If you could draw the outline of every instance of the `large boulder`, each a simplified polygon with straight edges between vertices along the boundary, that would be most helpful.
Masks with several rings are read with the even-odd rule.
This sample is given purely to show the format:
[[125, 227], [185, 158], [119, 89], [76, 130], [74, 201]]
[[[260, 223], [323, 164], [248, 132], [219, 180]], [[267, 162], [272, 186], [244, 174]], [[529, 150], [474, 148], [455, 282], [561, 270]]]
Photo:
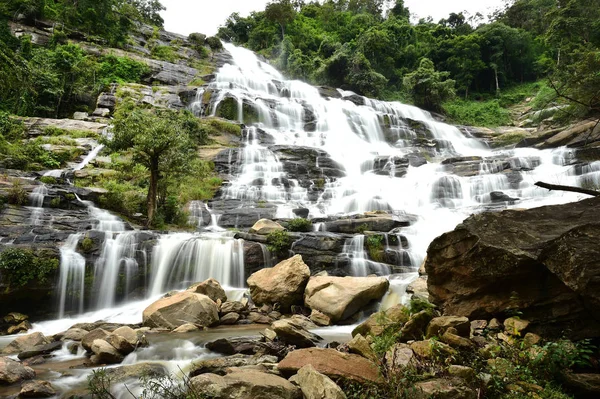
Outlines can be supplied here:
[[366, 305], [372, 301], [381, 299], [387, 291], [389, 286], [389, 282], [386, 278], [378, 277], [345, 277], [315, 276], [310, 278], [305, 291], [305, 305], [311, 309], [317, 310], [331, 318], [333, 322], [344, 320], [352, 316], [359, 311]]
[[194, 377], [190, 380], [190, 384], [194, 391], [205, 394], [210, 398], [219, 399], [253, 399], [257, 398], [266, 399], [301, 399], [302, 395], [301, 390], [284, 378], [271, 374], [249, 370], [241, 372], [235, 372], [222, 376], [214, 374], [204, 374]]
[[174, 329], [186, 323], [191, 323], [208, 327], [217, 323], [219, 319], [217, 305], [208, 296], [187, 291], [183, 291], [168, 297], [159, 299], [146, 308], [143, 313], [143, 325], [149, 327]]
[[274, 304], [278, 303], [283, 309], [288, 309], [293, 305], [297, 305], [302, 304], [304, 291], [310, 276], [310, 269], [303, 261], [301, 255], [297, 255], [283, 261], [272, 268], [267, 268], [260, 270], [249, 277], [247, 281], [253, 302], [258, 305], [267, 304]]
[[249, 230], [249, 234], [267, 235], [273, 232], [278, 231], [283, 231], [286, 229], [276, 222], [268, 219], [259, 219]]
[[346, 399], [346, 396], [339, 386], [331, 379], [315, 370], [310, 364], [308, 364], [300, 369], [297, 374], [290, 378], [290, 381], [299, 386], [302, 391], [304, 399]]
[[123, 361], [124, 357], [118, 350], [105, 340], [99, 339], [95, 339], [92, 344], [91, 349], [93, 353], [92, 359], [93, 363], [100, 364], [110, 364], [119, 363]]
[[198, 361], [192, 364], [189, 374], [190, 377], [208, 373], [222, 375], [226, 374], [228, 369], [236, 367], [240, 368], [268, 364], [276, 364], [278, 360], [277, 357], [268, 355], [264, 356], [254, 356], [239, 354], [235, 355]]
[[52, 397], [56, 395], [56, 391], [52, 386], [50, 382], [41, 380], [34, 380], [23, 383], [21, 390], [19, 394], [19, 398], [41, 398]]
[[498, 213], [483, 213], [471, 216], [453, 230], [437, 238], [430, 244], [425, 265], [431, 300], [447, 315], [464, 316], [473, 319], [489, 319], [495, 316], [503, 316], [506, 310], [520, 310], [523, 318], [532, 322], [529, 329], [544, 335], [561, 334], [569, 330], [571, 338], [600, 337], [600, 261], [600, 223], [598, 216], [600, 197], [574, 203], [523, 210], [509, 210]]
[[16, 338], [11, 342], [2, 350], [1, 354], [14, 354], [34, 349], [35, 347], [49, 344], [52, 341], [39, 332], [34, 333], [22, 336]]
[[9, 385], [20, 381], [25, 380], [31, 379], [35, 377], [35, 371], [29, 367], [23, 365], [19, 362], [14, 360], [7, 357], [0, 357], [0, 384], [4, 384]]
[[308, 331], [300, 325], [288, 319], [279, 320], [272, 323], [271, 328], [277, 335], [282, 342], [300, 348], [314, 347], [321, 339], [319, 336]]
[[227, 297], [225, 292], [218, 281], [213, 278], [210, 278], [202, 282], [195, 284], [188, 288], [188, 291], [196, 293], [205, 295], [215, 302], [219, 299], [223, 302], [227, 301]]
[[283, 374], [292, 375], [305, 366], [310, 364], [316, 371], [334, 379], [341, 378], [355, 381], [363, 383], [368, 382], [381, 382], [378, 367], [371, 361], [359, 355], [344, 353], [332, 349], [310, 348], [296, 350], [291, 352], [278, 364], [278, 368]]

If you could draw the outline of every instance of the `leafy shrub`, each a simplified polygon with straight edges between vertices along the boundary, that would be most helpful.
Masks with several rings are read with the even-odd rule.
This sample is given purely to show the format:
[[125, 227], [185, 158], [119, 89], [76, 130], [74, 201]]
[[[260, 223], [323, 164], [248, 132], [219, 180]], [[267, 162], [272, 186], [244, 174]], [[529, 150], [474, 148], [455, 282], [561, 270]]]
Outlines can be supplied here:
[[269, 251], [280, 254], [284, 253], [285, 251], [289, 249], [292, 243], [292, 239], [286, 231], [273, 231], [267, 235], [267, 246]]
[[43, 176], [39, 178], [39, 181], [45, 184], [57, 184], [57, 181], [55, 177], [49, 176]]
[[50, 201], [50, 207], [55, 208], [59, 208], [61, 204], [61, 199], [58, 197], [54, 198]]
[[0, 269], [7, 280], [9, 285], [18, 286], [24, 286], [33, 281], [40, 283], [44, 283], [50, 274], [57, 270], [59, 265], [58, 259], [50, 257], [45, 257], [37, 256], [30, 250], [11, 247], [0, 253]]
[[219, 51], [223, 49], [223, 47], [222, 43], [219, 38], [213, 36], [211, 37], [206, 38], [206, 42], [213, 51]]
[[290, 231], [297, 232], [308, 232], [312, 231], [312, 223], [310, 220], [303, 218], [293, 218], [295, 219], [291, 219], [288, 223], [288, 228]]
[[[107, 55], [102, 58], [98, 68], [98, 74], [100, 82], [103, 87], [107, 87], [112, 83], [139, 83], [142, 79], [142, 78], [150, 73], [150, 68], [145, 64], [126, 57], [119, 57], [112, 55]], [[159, 53], [165, 50], [157, 50]]]
[[9, 141], [14, 141], [22, 138], [25, 128], [23, 122], [10, 116], [7, 112], [0, 111], [0, 136]]
[[28, 203], [29, 197], [27, 192], [22, 186], [19, 180], [14, 180], [12, 185], [8, 192], [7, 197], [8, 203], [15, 205], [24, 205]]
[[444, 103], [443, 108], [444, 112], [449, 116], [454, 123], [459, 124], [475, 126], [494, 127], [509, 124], [511, 120], [509, 111], [501, 107], [499, 101], [495, 100], [483, 101], [484, 102], [457, 100]]
[[88, 253], [92, 251], [94, 246], [94, 242], [91, 238], [87, 237], [86, 237], [80, 242], [80, 246], [83, 252]]
[[424, 310], [432, 310], [436, 307], [435, 306], [429, 302], [423, 299], [417, 297], [413, 297], [410, 301], [407, 307], [409, 314], [414, 314]]
[[173, 48], [170, 46], [159, 45], [152, 48], [151, 53], [152, 57], [161, 60], [169, 62], [174, 63], [179, 59], [179, 57]]
[[376, 262], [380, 262], [383, 260], [382, 251], [384, 247], [383, 243], [384, 239], [383, 235], [376, 234], [378, 235], [371, 235], [367, 237], [366, 244], [367, 250], [370, 258]]

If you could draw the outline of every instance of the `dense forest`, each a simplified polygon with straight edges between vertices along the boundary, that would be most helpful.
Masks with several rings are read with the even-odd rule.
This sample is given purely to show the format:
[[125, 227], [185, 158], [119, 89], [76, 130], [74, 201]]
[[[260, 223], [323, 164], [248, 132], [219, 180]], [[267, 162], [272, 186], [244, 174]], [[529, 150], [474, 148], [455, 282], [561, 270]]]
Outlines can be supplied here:
[[508, 1], [488, 19], [481, 15], [466, 15], [460, 11], [436, 22], [430, 19], [421, 19], [415, 24], [410, 22], [410, 12], [401, 0], [331, 0], [316, 2], [282, 0], [268, 4], [265, 10], [245, 17], [233, 13], [219, 32], [220, 38], [243, 45], [276, 61], [276, 65], [292, 77], [318, 84], [344, 88], [369, 96], [406, 100], [430, 110], [441, 111], [443, 102], [456, 97], [477, 100], [493, 98], [515, 85], [547, 78], [547, 92], [568, 100], [576, 106], [575, 115], [598, 111], [600, 107], [600, 76], [597, 71], [600, 60], [600, 2], [596, 0], [524, 0]]

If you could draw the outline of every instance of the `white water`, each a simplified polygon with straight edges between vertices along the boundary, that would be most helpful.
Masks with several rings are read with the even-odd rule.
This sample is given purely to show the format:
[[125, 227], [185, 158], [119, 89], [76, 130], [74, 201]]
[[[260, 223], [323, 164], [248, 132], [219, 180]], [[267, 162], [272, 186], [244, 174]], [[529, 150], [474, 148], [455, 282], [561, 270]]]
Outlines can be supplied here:
[[87, 155], [82, 161], [73, 168], [75, 171], [83, 169], [86, 166], [94, 159], [95, 159], [98, 154], [104, 147], [105, 146], [101, 144], [99, 145], [98, 145], [89, 153]]
[[40, 185], [36, 186], [30, 195], [30, 199], [32, 207], [33, 207], [30, 222], [31, 225], [36, 226], [41, 224], [41, 218], [44, 212], [43, 207], [44, 200], [46, 195], [48, 195], [48, 189], [45, 184], [41, 183]]
[[[65, 243], [60, 249], [60, 273], [59, 286], [60, 290], [59, 299], [59, 318], [63, 318], [65, 314], [65, 309], [77, 309], [78, 313], [83, 313], [84, 304], [85, 266], [86, 262], [84, 257], [75, 250], [81, 237], [80, 233], [70, 235]], [[69, 301], [69, 306], [66, 305]]]

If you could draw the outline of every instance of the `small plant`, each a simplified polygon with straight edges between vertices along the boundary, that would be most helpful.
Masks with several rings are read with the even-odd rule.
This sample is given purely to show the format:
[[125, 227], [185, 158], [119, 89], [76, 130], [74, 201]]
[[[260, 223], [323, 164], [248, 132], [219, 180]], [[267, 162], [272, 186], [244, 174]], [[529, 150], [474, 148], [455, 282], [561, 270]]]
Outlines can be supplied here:
[[290, 231], [297, 232], [308, 232], [312, 231], [312, 223], [310, 220], [303, 218], [293, 218], [295, 219], [291, 219], [288, 223], [288, 228]]
[[61, 204], [61, 199], [58, 197], [54, 198], [50, 201], [50, 207], [55, 208], [59, 208]]
[[273, 231], [267, 235], [267, 246], [269, 251], [280, 254], [283, 253], [291, 247], [292, 239], [286, 231]]
[[33, 281], [40, 283], [44, 283], [50, 274], [57, 270], [59, 263], [58, 259], [48, 256], [37, 256], [30, 250], [11, 247], [0, 253], [0, 269], [8, 282], [9, 286], [24, 286]]
[[14, 180], [12, 185], [8, 192], [7, 197], [9, 204], [18, 205], [23, 205], [27, 204], [29, 199], [27, 191], [23, 188], [19, 180]]
[[214, 51], [219, 51], [223, 49], [223, 46], [221, 41], [219, 38], [212, 36], [213, 37], [208, 37], [206, 40], [206, 44], [208, 44], [210, 48]]
[[39, 178], [39, 181], [45, 184], [51, 184], [49, 185], [57, 184], [57, 181], [55, 177], [49, 176], [43, 176]]
[[87, 237], [86, 237], [81, 241], [80, 246], [83, 252], [88, 253], [92, 251], [94, 246], [94, 242], [91, 238]]
[[369, 226], [365, 223], [362, 224], [356, 227], [356, 232], [362, 234], [369, 229]]
[[383, 262], [383, 254], [382, 252], [384, 247], [383, 243], [384, 239], [383, 235], [372, 235], [367, 237], [366, 244], [367, 250], [370, 258], [377, 262]]
[[407, 307], [409, 314], [414, 314], [420, 312], [424, 310], [431, 310], [435, 309], [435, 306], [429, 302], [423, 299], [417, 297], [413, 297], [410, 301]]

